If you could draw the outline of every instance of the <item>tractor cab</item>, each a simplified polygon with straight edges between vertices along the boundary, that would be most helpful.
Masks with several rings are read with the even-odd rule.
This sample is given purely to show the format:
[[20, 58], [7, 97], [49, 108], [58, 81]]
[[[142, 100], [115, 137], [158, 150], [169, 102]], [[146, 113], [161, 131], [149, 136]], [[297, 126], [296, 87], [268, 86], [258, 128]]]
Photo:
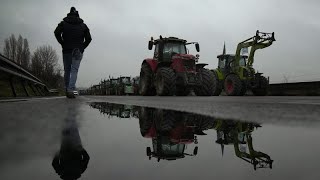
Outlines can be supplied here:
[[119, 79], [112, 78], [111, 80], [110, 78], [110, 83], [111, 85], [115, 85], [118, 84], [119, 80]]
[[192, 143], [196, 144], [198, 143], [197, 138], [194, 133], [197, 132], [194, 127], [189, 127], [184, 121], [179, 114], [179, 113], [171, 111], [148, 108], [141, 107], [139, 113], [139, 122], [141, 135], [145, 138], [149, 138], [152, 139], [152, 146], [153, 150], [151, 150], [151, 147], [147, 147], [147, 155], [150, 160], [153, 156], [160, 161], [161, 159], [168, 160], [175, 160], [183, 158], [187, 156], [193, 156], [197, 155], [198, 147], [194, 148], [193, 154], [189, 154], [185, 152], [187, 145]]
[[[235, 66], [235, 55], [233, 54], [222, 54], [218, 56], [217, 55], [218, 61], [218, 69], [223, 73], [221, 74], [227, 75], [235, 71], [235, 68], [242, 69], [241, 73], [242, 72], [248, 72], [250, 71], [249, 68], [246, 67], [247, 63], [248, 56], [246, 55], [241, 55], [238, 63], [239, 65], [240, 66]], [[242, 74], [241, 77], [246, 76], [245, 74]], [[246, 70], [243, 70], [244, 69]], [[248, 76], [248, 73], [247, 74]]]
[[[200, 50], [199, 44], [195, 42], [189, 43], [185, 40], [174, 37], [162, 38], [162, 36], [159, 37], [161, 38], [153, 41], [153, 37], [149, 43], [149, 50], [152, 50], [153, 45], [155, 46], [154, 55], [154, 59], [159, 61], [160, 62], [171, 62], [174, 55], [181, 55], [186, 58], [184, 55], [188, 54], [187, 51], [186, 45], [193, 44], [195, 44], [195, 46], [198, 53]], [[194, 60], [194, 56], [190, 56], [189, 58]]]
[[179, 143], [175, 143], [171, 141], [169, 137], [165, 136], [161, 136], [157, 138], [152, 140], [153, 148], [153, 153], [150, 147], [147, 147], [147, 155], [149, 158], [150, 159], [153, 157], [157, 158], [158, 162], [162, 159], [165, 160], [175, 160], [184, 158], [186, 156], [193, 156], [197, 155], [198, 147], [195, 147], [193, 154], [189, 154], [185, 153], [186, 145], [186, 144]]
[[[219, 59], [218, 65], [218, 68], [223, 69], [229, 69], [233, 67], [233, 63], [235, 60], [235, 55], [231, 54], [227, 54], [223, 55], [223, 54], [216, 57]], [[242, 55], [239, 61], [239, 66], [243, 66], [242, 67], [246, 66], [247, 63], [246, 62], [248, 58], [248, 56], [244, 55]]]
[[119, 79], [120, 84], [130, 85], [131, 83], [131, 77], [120, 77], [120, 81]]

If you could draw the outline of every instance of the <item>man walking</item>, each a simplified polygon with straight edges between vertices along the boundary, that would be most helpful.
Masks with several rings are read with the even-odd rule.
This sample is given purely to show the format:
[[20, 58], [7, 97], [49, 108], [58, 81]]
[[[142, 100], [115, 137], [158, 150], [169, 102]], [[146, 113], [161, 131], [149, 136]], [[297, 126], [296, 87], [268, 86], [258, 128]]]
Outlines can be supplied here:
[[83, 54], [84, 50], [90, 43], [92, 39], [90, 33], [89, 29], [80, 17], [78, 11], [73, 7], [71, 7], [70, 11], [64, 19], [58, 25], [54, 32], [55, 36], [57, 40], [62, 46], [64, 69], [64, 77], [66, 92], [66, 96], [69, 98], [75, 98], [74, 94], [78, 71]]

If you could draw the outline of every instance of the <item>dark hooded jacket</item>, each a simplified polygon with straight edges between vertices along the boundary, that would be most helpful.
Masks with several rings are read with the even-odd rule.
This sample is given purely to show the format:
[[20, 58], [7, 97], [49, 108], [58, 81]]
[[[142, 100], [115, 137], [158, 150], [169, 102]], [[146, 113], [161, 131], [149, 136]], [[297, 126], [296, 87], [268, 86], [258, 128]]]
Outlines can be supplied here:
[[83, 21], [79, 16], [78, 13], [70, 12], [58, 25], [54, 32], [57, 40], [62, 46], [63, 50], [63, 53], [72, 53], [73, 49], [79, 48], [81, 52], [84, 52], [84, 50], [90, 43], [92, 39], [90, 33], [89, 29]]

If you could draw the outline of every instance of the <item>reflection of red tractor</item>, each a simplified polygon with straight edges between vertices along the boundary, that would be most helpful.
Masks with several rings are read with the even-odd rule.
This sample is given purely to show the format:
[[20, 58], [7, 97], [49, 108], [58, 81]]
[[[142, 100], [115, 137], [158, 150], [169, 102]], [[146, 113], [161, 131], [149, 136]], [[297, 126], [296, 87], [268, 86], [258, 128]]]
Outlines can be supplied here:
[[147, 147], [147, 155], [150, 159], [155, 156], [160, 162], [160, 159], [170, 160], [174, 160], [183, 158], [186, 156], [193, 156], [197, 155], [198, 147], [195, 147], [192, 154], [189, 154], [184, 152], [186, 148], [187, 144], [198, 143], [196, 134], [203, 135], [204, 133], [196, 126], [194, 126], [194, 123], [190, 124], [185, 119], [181, 114], [171, 111], [161, 110], [157, 110], [149, 108], [141, 108], [139, 112], [140, 131], [143, 137], [152, 139], [153, 149], [152, 153], [151, 147]]
[[140, 76], [139, 91], [141, 95], [157, 95], [161, 96], [184, 95], [188, 95], [192, 89], [198, 95], [209, 96], [214, 94], [214, 75], [210, 70], [203, 68], [208, 64], [196, 64], [198, 57], [188, 54], [187, 51], [186, 45], [195, 44], [196, 50], [200, 52], [199, 44], [194, 42], [189, 43], [185, 40], [176, 38], [175, 37], [163, 38], [160, 35], [160, 39], [154, 40], [151, 38], [149, 42], [149, 50], [152, 50], [153, 46], [155, 46], [154, 57], [144, 60], [141, 67]]

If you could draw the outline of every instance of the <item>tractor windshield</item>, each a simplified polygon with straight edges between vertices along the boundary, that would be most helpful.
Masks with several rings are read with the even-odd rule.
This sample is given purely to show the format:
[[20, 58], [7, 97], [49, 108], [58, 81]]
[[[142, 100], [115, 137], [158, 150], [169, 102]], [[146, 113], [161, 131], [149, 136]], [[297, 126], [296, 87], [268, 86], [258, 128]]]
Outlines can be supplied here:
[[242, 56], [240, 59], [239, 64], [239, 66], [246, 66], [246, 57]]
[[163, 52], [166, 53], [171, 53], [182, 54], [186, 54], [186, 48], [184, 43], [170, 42], [169, 43], [165, 43], [164, 46]]
[[162, 144], [162, 148], [161, 146], [163, 154], [170, 155], [178, 155], [183, 154], [185, 144]]

